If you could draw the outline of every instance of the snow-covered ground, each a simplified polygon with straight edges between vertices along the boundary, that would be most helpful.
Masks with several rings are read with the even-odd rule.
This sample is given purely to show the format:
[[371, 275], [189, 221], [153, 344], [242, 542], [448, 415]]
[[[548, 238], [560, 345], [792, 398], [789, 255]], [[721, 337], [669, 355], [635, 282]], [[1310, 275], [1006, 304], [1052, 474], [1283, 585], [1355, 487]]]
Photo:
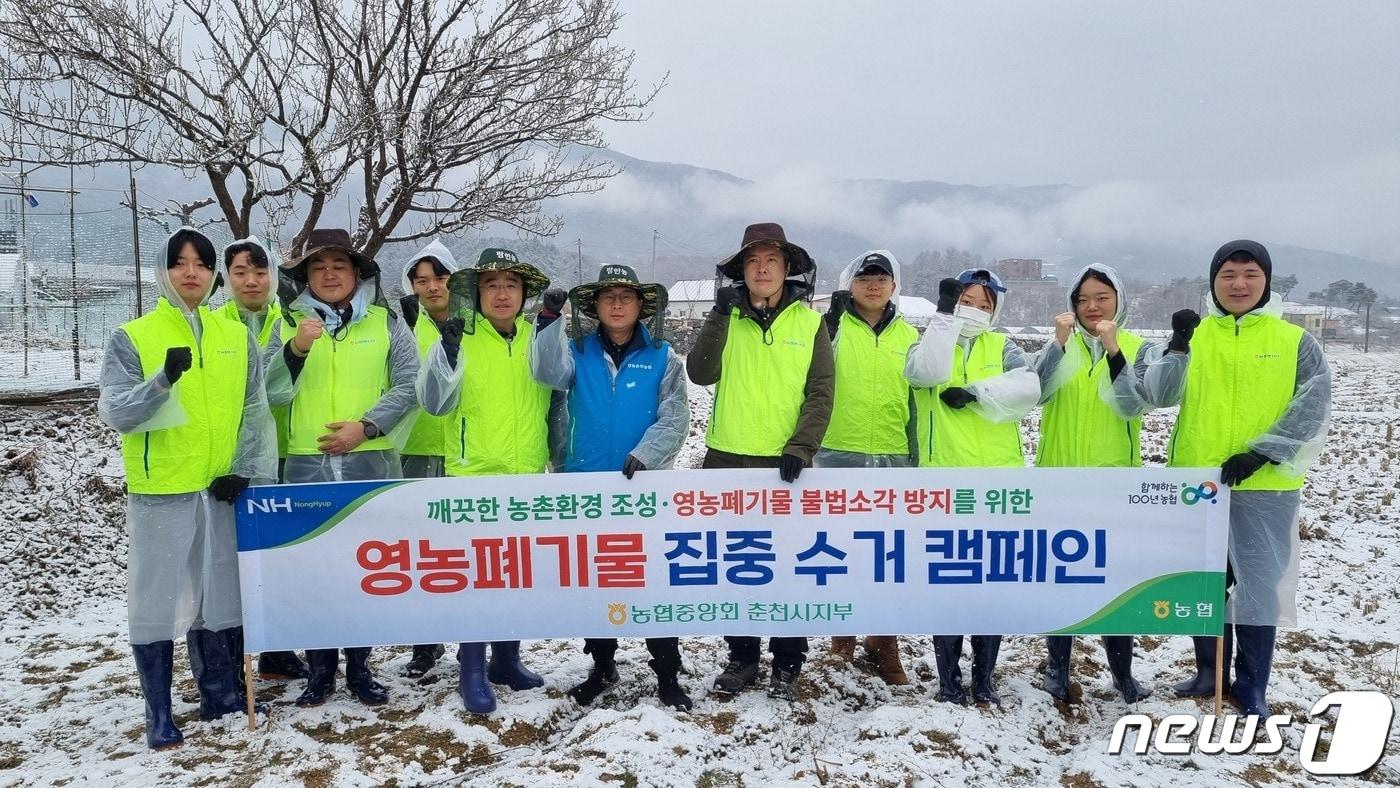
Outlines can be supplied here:
[[[319, 710], [292, 706], [301, 684], [259, 683], [259, 696], [273, 705], [272, 715], [250, 733], [242, 716], [201, 723], [183, 655], [177, 650], [176, 713], [187, 743], [171, 753], [150, 753], [142, 740], [142, 702], [125, 635], [123, 497], [116, 437], [97, 422], [91, 405], [66, 404], [52, 409], [0, 409], [0, 785], [459, 785], [761, 786], [766, 785], [1303, 785], [1318, 782], [1299, 767], [1300, 723], [1279, 755], [1110, 756], [1105, 752], [1113, 723], [1130, 711], [1162, 716], [1207, 711], [1208, 704], [1172, 698], [1168, 687], [1191, 672], [1188, 638], [1140, 638], [1135, 671], [1155, 695], [1130, 709], [1113, 690], [1099, 646], [1090, 639], [1077, 642], [1075, 675], [1085, 702], [1058, 709], [1038, 686], [1045, 661], [1040, 638], [1008, 637], [998, 668], [1001, 709], [961, 708], [933, 702], [937, 681], [928, 637], [904, 638], [902, 650], [915, 684], [888, 689], [867, 666], [834, 664], [817, 639], [792, 706], [753, 690], [725, 703], [707, 691], [725, 656], [718, 639], [685, 640], [686, 686], [697, 703], [693, 713], [677, 714], [658, 706], [643, 643], [624, 640], [619, 659], [623, 682], [591, 708], [578, 708], [562, 691], [585, 676], [590, 662], [576, 641], [529, 642], [525, 660], [547, 678], [544, 690], [501, 693], [499, 712], [487, 719], [465, 714], [455, 693], [456, 666], [446, 659], [422, 680], [401, 677], [408, 649], [376, 649], [374, 663], [393, 700], [377, 710], [361, 706], [342, 691]], [[1311, 704], [1330, 690], [1375, 689], [1400, 695], [1400, 506], [1400, 355], [1334, 356], [1336, 396], [1331, 441], [1306, 490], [1299, 629], [1281, 632], [1270, 693], [1275, 709], [1301, 722]], [[1382, 764], [1359, 778], [1328, 783], [1400, 784], [1400, 727], [1395, 725]], [[1143, 454], [1160, 465], [1171, 413], [1147, 418]], [[682, 464], [698, 466], [707, 392], [692, 390], [696, 427]]]

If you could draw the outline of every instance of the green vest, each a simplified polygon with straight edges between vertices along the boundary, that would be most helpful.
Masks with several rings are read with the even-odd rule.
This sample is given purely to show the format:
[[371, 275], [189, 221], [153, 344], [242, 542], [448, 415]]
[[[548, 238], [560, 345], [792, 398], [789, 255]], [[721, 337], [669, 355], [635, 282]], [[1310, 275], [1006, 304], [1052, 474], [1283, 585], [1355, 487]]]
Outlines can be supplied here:
[[973, 342], [970, 353], [965, 353], [961, 344], [955, 344], [952, 375], [949, 381], [935, 388], [914, 388], [920, 467], [1024, 467], [1018, 422], [993, 423], [969, 408], [953, 409], [944, 404], [938, 395], [948, 387], [960, 387], [1002, 374], [1004, 370], [1003, 353], [1008, 337], [988, 331], [982, 334]]
[[[1043, 407], [1036, 463], [1037, 467], [1140, 467], [1142, 463], [1140, 449], [1141, 418], [1123, 420], [1102, 397], [1100, 393], [1110, 385], [1107, 357], [1103, 355], [1096, 364], [1081, 334], [1076, 331], [1066, 347], [1062, 364], [1075, 365], [1078, 371], [1060, 387]], [[1127, 364], [1132, 364], [1143, 342], [1141, 337], [1126, 331], [1118, 331], [1118, 341]]]
[[[266, 349], [271, 339], [273, 328], [278, 323], [278, 319], [270, 304], [267, 314], [255, 338], [259, 348]], [[235, 321], [247, 326], [243, 319], [243, 315], [235, 301], [231, 299], [216, 311], [215, 314]]]
[[807, 376], [812, 359], [814, 337], [817, 329], [825, 330], [817, 312], [798, 302], [792, 302], [776, 317], [766, 335], [755, 320], [740, 317], [737, 306], [731, 311], [727, 339], [722, 353], [720, 378], [715, 389], [713, 411], [706, 438], [706, 446], [738, 455], [779, 457], [795, 431], [805, 396]]
[[194, 334], [182, 311], [160, 296], [153, 311], [121, 326], [139, 353], [143, 378], [149, 380], [164, 364], [167, 348], [184, 346], [192, 349], [194, 363], [175, 384], [175, 392], [189, 419], [183, 426], [123, 435], [122, 453], [129, 491], [138, 494], [182, 494], [206, 489], [213, 479], [229, 473], [237, 445], [247, 386], [248, 362], [248, 330], [240, 323], [232, 323], [201, 306], [197, 312], [201, 325], [201, 339], [196, 347]]
[[[421, 456], [443, 456], [446, 452], [444, 436], [452, 419], [451, 416], [432, 416], [420, 408], [415, 411], [413, 427], [402, 453], [406, 455]], [[432, 347], [440, 341], [440, 335], [434, 322], [425, 312], [420, 312], [415, 323], [414, 330], [419, 355], [420, 363], [425, 362]]]
[[[350, 325], [339, 339], [334, 339], [328, 329], [314, 342], [297, 381], [297, 392], [289, 406], [288, 453], [292, 455], [316, 455], [322, 453], [316, 439], [329, 432], [325, 425], [329, 423], [359, 421], [374, 407], [390, 386], [390, 346], [389, 313], [383, 306], [371, 305], [364, 316]], [[362, 442], [354, 451], [381, 451], [394, 449], [386, 435]], [[286, 335], [295, 336], [295, 328], [288, 327], [283, 330]]]
[[456, 410], [447, 426], [449, 432], [445, 439], [445, 473], [452, 476], [544, 473], [548, 460], [548, 425], [550, 389], [533, 380], [528, 366], [533, 328], [524, 317], [517, 318], [515, 338], [508, 342], [485, 317], [478, 315], [474, 333], [463, 335], [459, 362], [466, 365]]
[[822, 443], [824, 448], [870, 455], [908, 455], [909, 385], [904, 376], [905, 361], [909, 348], [919, 340], [918, 331], [897, 315], [878, 337], [867, 322], [847, 311], [842, 315], [835, 348], [835, 386], [832, 417]]
[[[1248, 442], [1266, 432], [1285, 412], [1295, 393], [1299, 345], [1304, 329], [1270, 315], [1250, 314], [1237, 322], [1230, 315], [1210, 317], [1201, 322], [1191, 340], [1186, 382], [1180, 411], [1169, 447], [1168, 467], [1217, 467], [1234, 454], [1249, 451]], [[1298, 490], [1304, 482], [1303, 476], [1288, 476], [1280, 467], [1269, 462], [1234, 490]]]

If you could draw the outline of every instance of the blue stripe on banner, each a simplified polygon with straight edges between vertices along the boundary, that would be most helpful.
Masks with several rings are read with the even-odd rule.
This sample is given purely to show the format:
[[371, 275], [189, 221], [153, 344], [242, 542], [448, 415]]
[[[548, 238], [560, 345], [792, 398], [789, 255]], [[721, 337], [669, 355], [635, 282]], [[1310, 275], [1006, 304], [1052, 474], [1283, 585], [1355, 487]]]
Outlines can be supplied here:
[[400, 480], [376, 480], [360, 482], [257, 486], [249, 487], [236, 503], [237, 543], [240, 552], [268, 549], [295, 543], [329, 523], [331, 527], [361, 503], [384, 489], [404, 483]]

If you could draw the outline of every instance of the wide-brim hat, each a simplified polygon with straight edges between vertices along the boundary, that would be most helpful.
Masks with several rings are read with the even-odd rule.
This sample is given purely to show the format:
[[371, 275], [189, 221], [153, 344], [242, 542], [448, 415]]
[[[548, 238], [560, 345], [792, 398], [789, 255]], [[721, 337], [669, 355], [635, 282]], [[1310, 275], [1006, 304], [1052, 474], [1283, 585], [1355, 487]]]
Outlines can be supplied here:
[[740, 248], [736, 253], [717, 264], [717, 271], [723, 276], [734, 281], [743, 281], [743, 257], [746, 251], [752, 247], [764, 244], [771, 244], [784, 251], [788, 262], [787, 276], [812, 274], [816, 268], [815, 262], [805, 249], [789, 242], [781, 225], [774, 223], [759, 223], [746, 226]]
[[569, 296], [574, 308], [589, 318], [597, 319], [597, 296], [604, 288], [619, 286], [629, 287], [637, 291], [641, 299], [640, 320], [645, 320], [664, 310], [668, 302], [668, 293], [664, 287], [655, 283], [641, 283], [634, 269], [624, 265], [602, 265], [596, 282], [578, 285], [570, 291]]
[[377, 276], [380, 270], [376, 261], [353, 248], [350, 234], [345, 229], [320, 229], [311, 231], [305, 244], [303, 254], [293, 262], [287, 265], [281, 266], [281, 270], [296, 282], [303, 283], [307, 282], [307, 271], [306, 264], [315, 256], [326, 251], [339, 251], [345, 253], [357, 270], [359, 280], [370, 280]]

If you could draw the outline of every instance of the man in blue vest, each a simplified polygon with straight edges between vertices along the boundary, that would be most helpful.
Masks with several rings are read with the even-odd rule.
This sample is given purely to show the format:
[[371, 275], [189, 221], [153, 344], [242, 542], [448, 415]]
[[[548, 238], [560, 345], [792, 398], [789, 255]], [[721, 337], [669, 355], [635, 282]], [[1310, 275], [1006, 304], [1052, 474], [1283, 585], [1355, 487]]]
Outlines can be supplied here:
[[[670, 468], [688, 433], [689, 417], [684, 365], [669, 344], [661, 339], [667, 294], [659, 284], [641, 284], [633, 269], [619, 264], [602, 267], [597, 282], [576, 286], [568, 295], [572, 307], [573, 341], [565, 334], [565, 323], [549, 306], [562, 302], [560, 290], [547, 293], [531, 360], [531, 374], [538, 382], [568, 394], [568, 426], [564, 472], [620, 471], [630, 480], [638, 470]], [[689, 711], [693, 704], [678, 682], [681, 661], [677, 638], [646, 638], [662, 704], [681, 710]], [[618, 644], [615, 638], [588, 638], [583, 649], [595, 662], [586, 680], [567, 691], [580, 705], [588, 705], [619, 679], [614, 659]], [[578, 325], [579, 314], [598, 321], [598, 330], [584, 335]], [[651, 320], [650, 330], [640, 322]]]

